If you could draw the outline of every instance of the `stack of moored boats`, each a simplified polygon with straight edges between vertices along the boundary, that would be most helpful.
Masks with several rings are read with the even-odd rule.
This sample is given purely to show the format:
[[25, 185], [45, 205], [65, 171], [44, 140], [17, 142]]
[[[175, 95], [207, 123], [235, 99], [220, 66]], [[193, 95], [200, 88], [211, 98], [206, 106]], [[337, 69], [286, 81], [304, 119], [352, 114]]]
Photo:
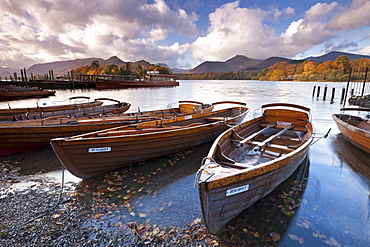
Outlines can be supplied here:
[[[27, 108], [26, 112], [9, 109], [0, 110], [0, 155], [51, 144], [56, 155], [64, 166], [77, 177], [88, 178], [132, 164], [191, 148], [214, 140], [207, 156], [203, 160], [196, 177], [204, 220], [210, 233], [219, 235], [229, 222], [244, 210], [267, 195], [290, 176], [306, 158], [314, 137], [310, 109], [303, 106], [286, 103], [274, 103], [262, 105], [260, 116], [244, 122], [245, 117], [249, 110], [245, 103], [225, 101], [206, 104], [195, 101], [179, 101], [179, 107], [149, 111], [125, 112], [131, 107], [129, 103], [116, 101], [115, 104], [104, 107], [101, 102], [102, 98], [86, 105], [55, 107], [54, 111], [44, 108], [44, 110]], [[365, 151], [369, 152], [370, 129], [368, 120], [344, 114], [334, 114], [333, 118], [342, 132], [351, 142]], [[214, 105], [233, 104], [232, 107], [214, 110]]]

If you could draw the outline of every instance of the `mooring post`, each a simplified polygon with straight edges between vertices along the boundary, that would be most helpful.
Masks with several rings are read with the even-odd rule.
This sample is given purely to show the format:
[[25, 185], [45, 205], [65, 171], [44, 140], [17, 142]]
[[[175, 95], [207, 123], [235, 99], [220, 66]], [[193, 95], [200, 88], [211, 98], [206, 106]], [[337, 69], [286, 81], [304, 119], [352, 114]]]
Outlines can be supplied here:
[[316, 85], [314, 85], [312, 95], [313, 98], [315, 94]]
[[21, 81], [24, 82], [24, 78], [23, 71], [21, 68]]
[[320, 86], [318, 86], [317, 89], [317, 99], [319, 97], [320, 93]]
[[323, 100], [325, 101], [327, 92], [327, 85], [325, 85], [324, 90]]
[[363, 84], [362, 91], [361, 92], [361, 96], [364, 96], [366, 82], [367, 80], [368, 68], [369, 70], [368, 66], [365, 71], [364, 79]]
[[332, 104], [334, 102], [335, 90], [335, 88], [332, 88], [331, 102]]

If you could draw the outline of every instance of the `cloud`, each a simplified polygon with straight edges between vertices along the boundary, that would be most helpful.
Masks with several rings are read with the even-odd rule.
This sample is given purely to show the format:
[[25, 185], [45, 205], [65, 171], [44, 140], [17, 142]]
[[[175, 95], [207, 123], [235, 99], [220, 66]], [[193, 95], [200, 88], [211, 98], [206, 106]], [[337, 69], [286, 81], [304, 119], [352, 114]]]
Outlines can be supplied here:
[[369, 15], [370, 11], [370, 1], [366, 0], [353, 0], [352, 5], [340, 13], [338, 13], [330, 20], [328, 24], [328, 28], [337, 30], [342, 31], [344, 30], [355, 29], [370, 25], [370, 19]]
[[35, 63], [87, 57], [98, 57], [107, 58], [115, 54], [125, 61], [135, 61], [142, 59], [155, 63], [160, 62], [168, 62], [175, 66], [177, 58], [183, 54], [182, 48], [177, 48], [171, 44], [165, 46], [159, 42], [166, 39], [169, 34], [173, 33], [186, 36], [195, 37], [198, 33], [195, 23], [199, 17], [194, 13], [187, 13], [184, 9], [171, 10], [163, 0], [155, 0], [151, 3], [145, 0], [127, 0], [123, 2], [119, 0], [102, 1], [98, 0], [83, 0], [79, 1], [67, 0], [31, 0], [29, 1], [0, 1], [0, 8], [0, 51], [2, 55], [0, 63], [15, 68], [21, 67]]
[[269, 44], [263, 44], [264, 41], [274, 40], [274, 30], [263, 25], [262, 22], [267, 16], [267, 12], [257, 8], [250, 9], [239, 7], [239, 2], [232, 2], [222, 6], [209, 15], [210, 25], [207, 36], [197, 38], [195, 42], [191, 46], [192, 54], [194, 58], [201, 60], [224, 60], [237, 53], [240, 54], [247, 54], [252, 57], [259, 57], [260, 53], [256, 47], [267, 47]]
[[331, 51], [349, 50], [349, 49], [358, 47], [358, 44], [355, 42], [354, 41], [350, 41], [346, 40], [341, 43], [337, 45], [335, 45], [331, 40], [326, 42], [325, 41], [324, 47], [324, 51], [323, 49], [322, 53], [327, 53]]
[[362, 48], [359, 53], [365, 55], [370, 55], [370, 46], [369, 46]]
[[[198, 38], [191, 46], [194, 58], [201, 62], [207, 60], [225, 60], [237, 54], [242, 54], [253, 58], [264, 59], [273, 56], [293, 57], [317, 45], [322, 44], [329, 40], [333, 42], [342, 30], [362, 27], [370, 24], [368, 16], [370, 4], [369, 0], [354, 0], [352, 4], [349, 8], [344, 8], [336, 2], [328, 3], [318, 3], [314, 5], [306, 11], [303, 18], [292, 21], [285, 31], [279, 34], [270, 26], [266, 24], [271, 19], [277, 21], [280, 19], [294, 16], [295, 9], [288, 7], [280, 11], [278, 9], [264, 10], [257, 8], [243, 8], [239, 7], [239, 1], [228, 3], [222, 6], [209, 15], [210, 23], [210, 27], [206, 35]], [[352, 48], [357, 46], [356, 42], [346, 41], [339, 44], [332, 44], [331, 48], [339, 49]], [[341, 22], [350, 22], [345, 25]], [[367, 12], [366, 18], [363, 14]], [[358, 15], [360, 18], [354, 17]]]

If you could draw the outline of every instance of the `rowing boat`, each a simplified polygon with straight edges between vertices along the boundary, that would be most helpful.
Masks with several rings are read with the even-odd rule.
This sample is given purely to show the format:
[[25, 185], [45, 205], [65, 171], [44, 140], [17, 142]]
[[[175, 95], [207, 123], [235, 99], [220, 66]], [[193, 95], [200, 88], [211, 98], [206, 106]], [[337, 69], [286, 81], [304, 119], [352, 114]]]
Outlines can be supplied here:
[[55, 95], [56, 91], [43, 90], [43, 89], [35, 87], [26, 87], [10, 85], [3, 85], [5, 86], [0, 86], [0, 101], [7, 101], [19, 99], [30, 98], [37, 98], [53, 96]]
[[[40, 119], [8, 122], [0, 122], [0, 155], [15, 153], [41, 148], [50, 145], [50, 139], [60, 137], [66, 137], [109, 128], [152, 120], [177, 117], [183, 115], [195, 114], [212, 111], [214, 105], [208, 104], [204, 104], [194, 101], [180, 101], [178, 109], [170, 106], [166, 109], [162, 109], [149, 111], [140, 111], [128, 113], [118, 113], [113, 109], [110, 111], [99, 111], [92, 112], [88, 115], [81, 115], [75, 114], [69, 115], [53, 116]], [[98, 109], [96, 105], [94, 108]], [[121, 108], [114, 108], [118, 110]]]
[[310, 109], [302, 106], [284, 103], [262, 104], [262, 115], [230, 129], [221, 134], [212, 145], [207, 157], [203, 159], [202, 166], [197, 172], [196, 181], [198, 185], [203, 216], [209, 232], [213, 234], [220, 234], [229, 222], [247, 208], [268, 194], [291, 175], [304, 160], [313, 139], [313, 129], [310, 119]]
[[163, 119], [136, 124], [128, 125], [66, 138], [58, 138], [50, 140], [55, 153], [66, 168], [73, 174], [78, 177], [87, 178], [103, 173], [118, 169], [128, 165], [166, 155], [197, 146], [216, 139], [218, 135], [227, 129], [230, 124], [239, 122], [243, 120], [248, 111], [244, 103], [237, 103], [241, 105], [228, 108], [194, 114], [189, 114], [173, 118]]
[[[332, 116], [337, 126], [345, 138], [347, 140], [355, 146], [359, 148], [368, 153], [370, 153], [370, 120], [365, 120], [367, 119], [357, 116], [341, 113], [342, 114], [333, 114]], [[341, 111], [365, 111], [370, 112], [370, 108], [342, 108]]]
[[[39, 106], [37, 102], [36, 107], [18, 108], [10, 108], [0, 109], [0, 121], [12, 121], [25, 120], [44, 119], [49, 117], [64, 116], [73, 117], [90, 116], [94, 116], [102, 114], [117, 114], [122, 113], [126, 111], [130, 108], [131, 104], [125, 102], [121, 102], [117, 100], [108, 98], [96, 98], [93, 102], [89, 102], [90, 97], [82, 96], [78, 96], [69, 98], [69, 104]], [[110, 101], [115, 102], [112, 104], [104, 104], [104, 101]]]

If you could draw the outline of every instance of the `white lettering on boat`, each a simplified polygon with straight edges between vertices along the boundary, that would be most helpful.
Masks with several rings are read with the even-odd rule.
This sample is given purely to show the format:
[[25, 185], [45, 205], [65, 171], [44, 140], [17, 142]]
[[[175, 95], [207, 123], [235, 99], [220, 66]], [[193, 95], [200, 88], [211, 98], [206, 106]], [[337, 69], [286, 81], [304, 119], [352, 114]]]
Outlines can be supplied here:
[[185, 120], [193, 118], [192, 117], [192, 115], [187, 115], [189, 116], [184, 116], [184, 118]]
[[98, 148], [89, 148], [88, 151], [90, 153], [105, 152], [109, 152], [111, 151], [111, 147], [102, 147]]
[[230, 196], [244, 192], [248, 190], [249, 189], [249, 185], [243, 185], [245, 186], [235, 187], [237, 188], [228, 189], [226, 192], [226, 196]]

